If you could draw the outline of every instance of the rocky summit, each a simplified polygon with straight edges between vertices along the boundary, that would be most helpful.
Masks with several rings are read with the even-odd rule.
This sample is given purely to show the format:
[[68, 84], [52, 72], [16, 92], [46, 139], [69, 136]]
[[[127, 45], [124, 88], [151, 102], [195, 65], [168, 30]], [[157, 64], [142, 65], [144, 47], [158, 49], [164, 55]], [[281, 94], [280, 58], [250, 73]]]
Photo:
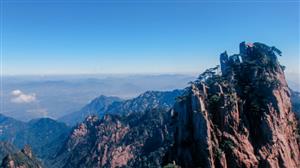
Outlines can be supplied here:
[[276, 48], [260, 43], [247, 44], [244, 42], [240, 44], [240, 54], [235, 54], [230, 56], [225, 52], [220, 55], [220, 72], [218, 67], [209, 69], [199, 76], [197, 80], [191, 83], [191, 86], [187, 88], [185, 94], [179, 98], [174, 107], [172, 113], [176, 129], [174, 137], [174, 144], [165, 157], [167, 162], [176, 164], [182, 167], [224, 167], [243, 167], [247, 168], [258, 167], [287, 168], [295, 168], [300, 167], [299, 138], [297, 127], [297, 121], [291, 105], [291, 92], [285, 79], [284, 70], [285, 67], [279, 64], [277, 56], [281, 55], [281, 51]]

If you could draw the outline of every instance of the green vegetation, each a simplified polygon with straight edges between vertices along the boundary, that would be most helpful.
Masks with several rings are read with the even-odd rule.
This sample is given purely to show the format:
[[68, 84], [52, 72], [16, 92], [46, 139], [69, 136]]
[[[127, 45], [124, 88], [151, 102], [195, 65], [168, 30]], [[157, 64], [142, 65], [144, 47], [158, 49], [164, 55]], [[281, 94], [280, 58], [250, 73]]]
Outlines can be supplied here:
[[272, 79], [271, 86], [274, 88], [278, 88], [280, 86], [280, 82], [276, 77], [273, 81]]
[[295, 156], [294, 152], [292, 150], [291, 152], [291, 157], [294, 158]]
[[219, 159], [221, 159], [222, 155], [222, 150], [220, 148], [216, 148], [215, 151], [215, 156]]
[[232, 149], [234, 147], [234, 143], [230, 140], [224, 140], [221, 145], [223, 149]]
[[216, 95], [211, 96], [209, 99], [209, 104], [212, 105], [218, 104], [220, 100], [220, 96], [215, 94]]
[[259, 114], [260, 110], [261, 110], [260, 106], [256, 100], [255, 98], [251, 103], [250, 108], [249, 110], [254, 114]]
[[293, 123], [292, 121], [288, 121], [287, 123], [290, 127], [291, 125], [292, 127]]
[[213, 79], [214, 82], [216, 80], [214, 80], [217, 76], [221, 77], [218, 73], [217, 75], [217, 70], [218, 70], [220, 66], [218, 64], [216, 67], [207, 69], [206, 71], [199, 75], [198, 79], [194, 82], [205, 82], [209, 84], [210, 82], [207, 81]]
[[170, 163], [162, 167], [165, 168], [180, 168], [180, 166], [179, 166], [174, 163]]

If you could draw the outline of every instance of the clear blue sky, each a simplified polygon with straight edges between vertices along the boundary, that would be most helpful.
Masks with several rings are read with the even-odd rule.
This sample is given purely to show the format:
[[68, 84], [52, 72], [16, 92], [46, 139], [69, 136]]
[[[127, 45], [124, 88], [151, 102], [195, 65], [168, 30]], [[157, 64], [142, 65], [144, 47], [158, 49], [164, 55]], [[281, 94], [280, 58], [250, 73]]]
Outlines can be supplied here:
[[124, 2], [120, 1], [96, 3], [96, 1], [44, 1], [37, 1], [3, 0], [2, 5], [2, 26], [3, 34], [2, 38], [3, 74], [79, 74], [86, 73], [90, 74], [97, 73], [199, 73], [204, 69], [218, 64], [218, 55], [225, 50], [232, 54], [238, 51], [239, 42], [244, 41], [252, 42], [257, 41], [276, 46], [283, 51], [282, 63], [288, 66], [287, 71], [296, 73], [299, 69], [299, 2], [293, 1], [261, 2], [263, 1], [250, 2], [234, 1], [230, 2], [186, 1], [145, 1], [140, 2], [130, 1]]

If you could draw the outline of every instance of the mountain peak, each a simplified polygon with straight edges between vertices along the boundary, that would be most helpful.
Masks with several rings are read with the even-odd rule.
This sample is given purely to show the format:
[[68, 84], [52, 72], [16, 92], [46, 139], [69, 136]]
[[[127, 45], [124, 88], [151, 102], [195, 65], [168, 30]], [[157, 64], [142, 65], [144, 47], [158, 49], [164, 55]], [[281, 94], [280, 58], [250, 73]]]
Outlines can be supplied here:
[[221, 74], [217, 72], [218, 67], [209, 69], [199, 76], [199, 79], [192, 83], [191, 87], [187, 88], [185, 95], [174, 105], [173, 112], [176, 123], [175, 143], [169, 158], [173, 158], [180, 166], [187, 167], [288, 167], [298, 167], [300, 163], [299, 160], [299, 143], [297, 140], [297, 122], [294, 114], [291, 110], [290, 91], [285, 80], [283, 68], [279, 63], [276, 57], [282, 53], [275, 47], [270, 47], [262, 43], [247, 44], [243, 41], [240, 45], [240, 53], [229, 56], [225, 52], [220, 55]]

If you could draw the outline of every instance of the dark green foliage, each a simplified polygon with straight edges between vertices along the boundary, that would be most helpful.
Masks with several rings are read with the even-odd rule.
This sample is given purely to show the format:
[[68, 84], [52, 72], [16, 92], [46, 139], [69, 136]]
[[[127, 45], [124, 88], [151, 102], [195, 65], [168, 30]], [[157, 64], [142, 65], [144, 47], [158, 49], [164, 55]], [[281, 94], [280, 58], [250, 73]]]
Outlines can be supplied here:
[[292, 150], [291, 152], [291, 157], [294, 158], [295, 156], [294, 152]]
[[222, 149], [218, 148], [216, 148], [214, 153], [217, 158], [220, 159], [221, 159], [222, 155]]
[[215, 104], [219, 102], [220, 98], [220, 96], [215, 94], [216, 95], [211, 96], [209, 100], [210, 104]]
[[251, 103], [249, 111], [253, 114], [256, 115], [260, 113], [261, 108], [259, 103], [255, 100], [254, 99]]
[[217, 70], [218, 70], [220, 66], [218, 64], [216, 67], [207, 69], [206, 71], [199, 75], [198, 80], [201, 81], [206, 81], [206, 80], [211, 78], [219, 74], [217, 74]]
[[274, 46], [272, 46], [271, 48], [271, 52], [272, 51], [277, 54], [277, 55], [282, 56], [282, 52], [277, 48]]
[[234, 148], [234, 143], [230, 140], [224, 140], [221, 145], [222, 148], [225, 149], [230, 149]]
[[281, 84], [279, 80], [276, 78], [271, 78], [265, 77], [267, 78], [262, 78], [257, 80], [256, 83], [256, 85], [258, 85], [273, 89], [279, 88]]
[[276, 77], [275, 79], [271, 81], [271, 87], [274, 88], [278, 88], [279, 87], [281, 83], [280, 82]]
[[287, 123], [290, 127], [291, 125], [292, 127], [293, 123], [292, 121], [288, 121]]
[[282, 53], [279, 49], [274, 46], [270, 47], [267, 45], [262, 43], [256, 42], [254, 43], [254, 47], [258, 48], [256, 49], [258, 50], [262, 53], [268, 54], [271, 55], [276, 55], [274, 56], [278, 55], [281, 56], [282, 54]]
[[162, 167], [165, 168], [181, 168], [175, 164], [171, 163], [168, 164]]

